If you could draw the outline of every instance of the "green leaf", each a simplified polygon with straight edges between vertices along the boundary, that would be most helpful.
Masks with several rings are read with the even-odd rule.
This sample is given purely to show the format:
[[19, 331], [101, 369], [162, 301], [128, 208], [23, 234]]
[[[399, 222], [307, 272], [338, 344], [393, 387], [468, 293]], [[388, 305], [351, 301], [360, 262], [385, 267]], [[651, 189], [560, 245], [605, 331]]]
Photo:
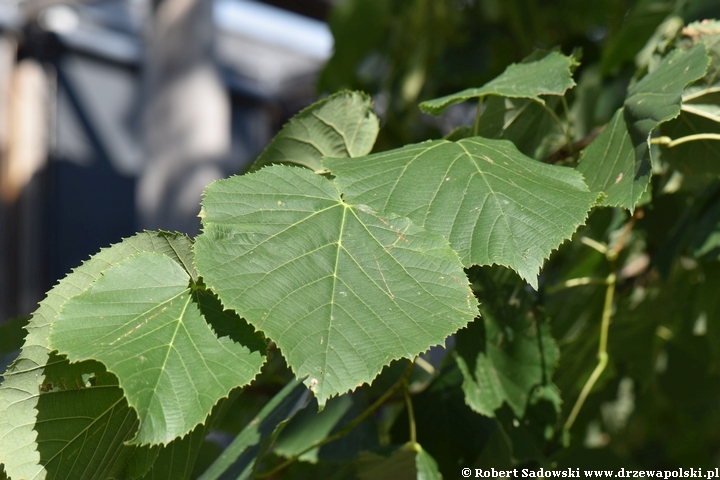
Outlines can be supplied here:
[[532, 313], [531, 308], [534, 300], [529, 293], [523, 290], [521, 281], [510, 271], [496, 267], [471, 271], [474, 288], [482, 301], [481, 308], [482, 319], [476, 320], [456, 335], [456, 358], [464, 378], [463, 387], [468, 405], [478, 413], [491, 417], [495, 417], [495, 412], [505, 402], [511, 407], [516, 417], [522, 419], [535, 387], [549, 383], [558, 361], [559, 353], [547, 326]]
[[241, 343], [252, 352], [259, 352], [264, 356], [266, 353], [267, 347], [266, 342], [263, 336], [260, 332], [256, 332], [255, 329], [233, 311], [224, 309], [219, 299], [215, 293], [205, 288], [197, 288], [192, 290], [192, 296], [200, 311], [203, 316], [218, 337], [222, 337], [227, 336], [237, 343]]
[[[349, 423], [359, 417], [368, 406], [363, 395], [358, 392], [330, 399], [322, 411], [318, 411], [318, 405], [314, 400], [304, 409], [297, 414], [285, 427], [276, 441], [273, 452], [288, 458], [297, 455], [316, 443], [341, 430]], [[354, 428], [345, 436], [319, 448], [315, 448], [306, 452], [300, 456], [299, 460], [316, 463], [320, 460], [327, 461], [349, 461], [356, 457], [361, 450], [371, 449], [377, 446], [377, 433], [373, 427], [373, 422], [365, 420]]]
[[[133, 436], [138, 424], [136, 415], [128, 406], [121, 389], [117, 387], [117, 379], [105, 372], [103, 366], [92, 361], [76, 366], [67, 366], [67, 360], [52, 354], [44, 371], [46, 383], [38, 390], [40, 394], [36, 405], [37, 417], [33, 419], [34, 429], [37, 434], [37, 465], [29, 466], [40, 475], [55, 476], [59, 478], [82, 478], [85, 472], [93, 472], [88, 478], [109, 478], [123, 469], [125, 462], [133, 452], [133, 448], [124, 447], [123, 442]], [[28, 478], [17, 476], [18, 468], [12, 469], [12, 456], [5, 456], [6, 466], [12, 478]], [[79, 378], [74, 374], [81, 374]]]
[[661, 123], [679, 116], [681, 105], [681, 94], [686, 86], [704, 76], [710, 63], [704, 44], [699, 44], [687, 51], [674, 50], [666, 57], [656, 70], [644, 77], [629, 90], [624, 104], [630, 133], [638, 150], [643, 145], [646, 152], [648, 146], [647, 141], [649, 133]]
[[[322, 440], [338, 429], [344, 417], [348, 417], [344, 423], [351, 420], [361, 412], [355, 412], [353, 408], [354, 403], [351, 395], [342, 395], [342, 396], [330, 399], [322, 411], [317, 411], [317, 404], [311, 404], [292, 419], [279, 436], [275, 444], [274, 453], [288, 458], [298, 454], [317, 442]], [[298, 459], [314, 463], [318, 461], [319, 447], [302, 454]]]
[[477, 315], [476, 303], [468, 287], [458, 258], [442, 237], [425, 231], [404, 218], [377, 214], [366, 206], [344, 202], [333, 182], [303, 169], [274, 166], [250, 175], [235, 177], [214, 183], [207, 189], [203, 207], [203, 233], [196, 242], [196, 261], [199, 272], [210, 287], [217, 292], [226, 307], [236, 311], [275, 342], [298, 378], [305, 377], [322, 407], [328, 398], [370, 381], [393, 359], [413, 356], [442, 341]]
[[476, 137], [453, 142], [442, 140], [422, 143], [349, 161], [328, 158], [324, 163], [334, 174], [347, 202], [367, 205], [381, 214], [393, 213], [406, 216], [429, 231], [444, 235], [459, 254], [464, 266], [500, 264], [514, 269], [533, 286], [537, 288], [537, 275], [545, 259], [583, 223], [598, 194], [589, 192], [580, 175], [570, 168], [544, 164], [523, 156], [511, 142]]
[[189, 286], [190, 276], [174, 260], [162, 254], [148, 252], [138, 254], [107, 270], [91, 288], [67, 301], [50, 334], [51, 345], [75, 362], [93, 359], [101, 362], [118, 377], [129, 403], [138, 413], [141, 424], [133, 444], [166, 444], [174, 439], [185, 435], [206, 419], [215, 403], [236, 387], [248, 384], [260, 370], [264, 357], [227, 338], [218, 339], [203, 318], [192, 298]]
[[291, 381], [265, 405], [255, 418], [244, 428], [224, 451], [222, 455], [200, 476], [198, 480], [217, 480], [223, 478], [245, 479], [250, 478], [263, 442], [272, 436], [278, 425], [292, 417], [298, 409], [303, 407], [306, 403], [308, 390], [299, 381]]
[[601, 201], [602, 205], [620, 206], [632, 209], [648, 186], [651, 173], [651, 167], [648, 159], [640, 162], [636, 161], [634, 147], [627, 126], [623, 108], [619, 108], [601, 134], [582, 152], [577, 169], [583, 174], [588, 185], [592, 191], [603, 192], [606, 196]]
[[300, 165], [315, 171], [322, 170], [322, 158], [326, 156], [341, 157], [356, 157], [368, 154], [372, 149], [379, 130], [379, 120], [372, 110], [372, 99], [363, 93], [345, 91], [334, 94], [311, 105], [293, 117], [273, 139], [266, 149], [251, 166], [250, 171], [255, 171], [267, 165], [281, 163]]
[[358, 479], [364, 480], [439, 480], [443, 478], [434, 459], [417, 443], [408, 442], [397, 449], [388, 456], [368, 451], [361, 452], [358, 458]]
[[502, 74], [480, 88], [470, 88], [454, 94], [423, 102], [419, 105], [422, 111], [435, 115], [441, 114], [448, 106], [475, 98], [481, 98], [488, 95], [495, 95], [513, 98], [527, 98], [544, 105], [544, 101], [539, 95], [562, 95], [576, 84], [572, 78], [572, 70], [578, 65], [574, 58], [563, 55], [557, 52], [550, 52], [541, 59], [537, 59], [533, 56], [518, 64], [511, 64]]
[[707, 96], [720, 91], [720, 22], [716, 20], [707, 20], [700, 22], [693, 22], [683, 28], [682, 32], [685, 39], [680, 42], [680, 47], [690, 49], [694, 45], [701, 43], [705, 45], [710, 58], [710, 64], [706, 75], [701, 79], [686, 88], [682, 95], [683, 103], [692, 102], [691, 110], [696, 109], [701, 110], [697, 113], [701, 115], [706, 107], [710, 111], [710, 116], [717, 120], [717, 102], [708, 101]]
[[[702, 43], [707, 47], [710, 58], [710, 65], [705, 76], [685, 89], [682, 94], [681, 114], [677, 118], [662, 125], [661, 134], [672, 139], [705, 133], [720, 134], [720, 71], [720, 22], [716, 21], [693, 22], [682, 30], [687, 39], [680, 43], [690, 49], [695, 43]], [[696, 140], [661, 150], [662, 159], [686, 175], [710, 174], [717, 175], [720, 171], [720, 164], [717, 160], [720, 150], [720, 143], [716, 140]]]
[[[475, 135], [487, 138], [505, 139], [512, 141], [521, 152], [530, 157], [535, 158], [539, 148], [543, 143], [547, 135], [554, 130], [558, 130], [558, 125], [545, 107], [536, 101], [524, 99], [514, 99], [492, 96], [485, 101], [485, 108], [479, 120], [478, 130]], [[555, 103], [554, 98], [549, 96], [548, 108], [553, 108]]]
[[415, 464], [417, 471], [417, 480], [442, 480], [442, 476], [439, 471], [437, 463], [429, 453], [416, 444], [416, 448], [418, 449], [415, 460]]
[[[201, 447], [220, 448], [217, 444], [205, 440], [207, 435], [224, 417], [232, 403], [239, 395], [239, 388], [229, 396], [216, 404], [210, 416], [206, 422], [198, 426], [191, 432], [182, 438], [178, 438], [164, 446], [148, 446], [136, 447], [126, 466], [124, 477], [128, 480], [140, 479], [145, 480], [183, 480], [193, 478], [198, 475], [192, 475], [198, 470], [198, 460], [203, 453], [209, 453]], [[211, 460], [205, 465], [209, 465]]]
[[675, 50], [651, 73], [647, 75], [629, 90], [624, 107], [617, 111], [603, 133], [582, 153], [577, 169], [584, 174], [590, 190], [607, 194], [602, 205], [623, 207], [632, 211], [648, 187], [651, 174], [651, 162], [649, 144], [650, 133], [659, 125], [678, 116], [681, 108], [681, 94], [685, 86], [703, 76], [708, 66], [708, 59], [703, 45], [699, 45], [686, 52]]
[[415, 463], [415, 458], [417, 453], [411, 444], [407, 443], [396, 450], [388, 456], [372, 452], [361, 452], [358, 458], [358, 470], [357, 475], [359, 480], [388, 480], [392, 479], [405, 480], [416, 480], [417, 474]]
[[[458, 465], [468, 465], [483, 449], [494, 426], [494, 421], [479, 415], [469, 408], [461, 387], [463, 377], [456, 362], [448, 361], [436, 379], [425, 390], [412, 396], [412, 402], [417, 431], [417, 441], [438, 463], [441, 472], [445, 478], [453, 479], [458, 476]], [[392, 443], [398, 444], [408, 441], [409, 425], [407, 410], [403, 409], [398, 415], [391, 428]]]
[[[152, 450], [158, 450], [155, 452], [156, 457], [152, 459], [152, 464], [146, 473], [142, 476], [142, 480], [183, 480], [190, 479], [194, 464], [200, 451], [200, 447], [207, 433], [207, 430], [204, 425], [198, 425], [194, 430], [183, 438], [179, 438], [162, 447], [153, 447]], [[139, 449], [148, 449], [148, 447], [142, 447]]]
[[695, 229], [692, 236], [691, 245], [692, 250], [695, 257], [706, 260], [716, 260], [720, 259], [720, 199], [716, 198], [704, 212], [695, 225]]
[[[686, 104], [684, 98], [681, 109], [683, 113], [687, 112], [712, 121], [717, 123], [720, 122], [720, 105], [712, 103], [700, 103], [688, 101]], [[705, 97], [704, 101], [710, 100]]]
[[[134, 448], [123, 446], [123, 442], [131, 439], [137, 426], [133, 411], [127, 405], [113, 376], [101, 375], [105, 368], [95, 362], [86, 362], [72, 366], [64, 357], [51, 356], [48, 341], [49, 331], [59, 312], [68, 299], [88, 289], [107, 269], [139, 252], [158, 252], [169, 256], [181, 265], [186, 265], [183, 252], [189, 251], [190, 240], [182, 235], [159, 232], [145, 232], [128, 239], [93, 256], [49, 291], [27, 326], [28, 334], [19, 358], [6, 371], [0, 393], [0, 457], [7, 473], [11, 478], [35, 478], [45, 476], [57, 478], [79, 478], [86, 468], [99, 478], [107, 478], [106, 473], [120, 467]], [[105, 436], [106, 428], [115, 432], [113, 436]], [[37, 418], [42, 418], [42, 423], [36, 423]], [[77, 463], [79, 457], [84, 461]]]

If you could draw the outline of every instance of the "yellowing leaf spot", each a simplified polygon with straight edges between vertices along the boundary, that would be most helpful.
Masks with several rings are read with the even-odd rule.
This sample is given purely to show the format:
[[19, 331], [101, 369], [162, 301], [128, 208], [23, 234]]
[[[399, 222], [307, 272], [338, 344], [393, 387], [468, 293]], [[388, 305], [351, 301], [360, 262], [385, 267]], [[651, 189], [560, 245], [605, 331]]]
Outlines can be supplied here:
[[617, 184], [621, 181], [623, 177], [623, 173], [620, 173], [617, 177], [614, 183]]

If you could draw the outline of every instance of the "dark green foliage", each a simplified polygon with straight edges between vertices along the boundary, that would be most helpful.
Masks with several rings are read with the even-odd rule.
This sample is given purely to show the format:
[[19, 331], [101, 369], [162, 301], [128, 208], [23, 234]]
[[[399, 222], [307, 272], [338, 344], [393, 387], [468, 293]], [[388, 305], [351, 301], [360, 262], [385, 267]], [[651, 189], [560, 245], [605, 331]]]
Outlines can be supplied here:
[[29, 321], [16, 320], [1, 327], [0, 352], [10, 360], [0, 391], [0, 478], [229, 479], [243, 478], [417, 479], [460, 478], [461, 468], [544, 468], [633, 469], [713, 468], [720, 457], [720, 170], [719, 23], [712, 21], [682, 25], [700, 15], [720, 15], [711, 2], [642, 0], [583, 2], [571, 1], [346, 0], [335, 7], [330, 20], [337, 51], [320, 76], [320, 90], [363, 89], [332, 94], [292, 118], [248, 173], [208, 186], [201, 211], [204, 230], [197, 240], [165, 232], [144, 232], [100, 252], [59, 282]]

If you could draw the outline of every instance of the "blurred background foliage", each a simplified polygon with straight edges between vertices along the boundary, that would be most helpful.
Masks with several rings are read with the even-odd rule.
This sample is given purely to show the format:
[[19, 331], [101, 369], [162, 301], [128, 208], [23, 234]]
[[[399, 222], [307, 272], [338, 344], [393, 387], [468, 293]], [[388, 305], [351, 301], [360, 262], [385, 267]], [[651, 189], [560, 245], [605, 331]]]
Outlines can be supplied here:
[[[436, 459], [445, 478], [457, 478], [461, 466], [506, 468], [520, 466], [664, 469], [682, 467], [714, 468], [720, 465], [720, 374], [718, 370], [720, 305], [713, 292], [720, 290], [718, 254], [698, 255], [690, 229], [718, 231], [718, 156], [704, 156], [713, 166], [705, 171], [687, 172], [680, 182], [672, 164], [674, 152], [660, 155], [652, 185], [652, 201], [639, 208], [634, 221], [623, 209], [598, 208], [583, 228], [554, 254], [542, 272], [540, 292], [529, 292], [518, 278], [498, 267], [477, 269], [473, 285], [482, 303], [485, 325], [471, 326], [457, 334], [457, 349], [467, 331], [477, 327], [490, 337], [488, 318], [510, 333], [520, 327], [516, 319], [529, 314], [546, 323], [561, 352], [552, 380], [562, 397], [562, 404], [541, 395], [530, 401], [524, 418], [516, 418], [506, 403], [493, 421], [477, 418], [460, 396], [462, 379], [452, 354], [445, 357], [432, 384], [414, 397], [419, 442]], [[578, 85], [566, 95], [568, 123], [573, 140], [579, 145], [607, 122], [623, 102], [628, 85], [656, 65], [658, 59], [674, 45], [683, 24], [720, 16], [720, 2], [709, 0], [667, 1], [598, 0], [594, 2], [526, 0], [415, 0], [411, 1], [347, 0], [335, 5], [328, 20], [335, 39], [335, 53], [319, 77], [319, 93], [348, 88], [363, 90], [373, 95], [382, 123], [376, 151], [442, 136], [475, 120], [476, 104], [453, 106], [439, 119], [420, 113], [417, 103], [474, 86], [481, 86], [537, 49], [558, 49], [566, 54], [573, 53], [581, 62], [574, 75]], [[605, 256], [580, 242], [583, 236], [612, 245], [626, 234], [619, 261], [619, 283], [609, 337], [609, 362], [574, 424], [570, 444], [564, 447], [560, 428], [597, 361], [597, 345], [605, 286], [588, 285], [565, 289], [552, 288], [571, 278], [604, 277], [611, 271]], [[540, 113], [529, 120], [520, 117], [501, 133], [527, 154], [545, 160], [565, 144], [559, 128]], [[391, 430], [394, 444], [407, 439], [407, 417], [401, 413]], [[487, 102], [484, 116], [493, 105]]]

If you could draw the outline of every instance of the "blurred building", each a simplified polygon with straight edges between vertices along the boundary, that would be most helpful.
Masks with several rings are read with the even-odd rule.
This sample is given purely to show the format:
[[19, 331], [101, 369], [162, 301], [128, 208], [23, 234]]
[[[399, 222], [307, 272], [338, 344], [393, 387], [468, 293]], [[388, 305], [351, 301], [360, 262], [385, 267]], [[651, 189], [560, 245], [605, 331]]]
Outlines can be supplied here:
[[332, 37], [324, 21], [329, 5], [325, 0], [299, 2], [234, 0], [106, 0], [69, 3], [55, 0], [2, 1], [0, 11], [0, 320], [31, 312], [55, 282], [97, 250], [145, 228], [178, 230], [197, 234], [200, 194], [205, 185], [214, 179], [243, 171], [290, 115], [314, 100], [316, 76], [332, 52]]

